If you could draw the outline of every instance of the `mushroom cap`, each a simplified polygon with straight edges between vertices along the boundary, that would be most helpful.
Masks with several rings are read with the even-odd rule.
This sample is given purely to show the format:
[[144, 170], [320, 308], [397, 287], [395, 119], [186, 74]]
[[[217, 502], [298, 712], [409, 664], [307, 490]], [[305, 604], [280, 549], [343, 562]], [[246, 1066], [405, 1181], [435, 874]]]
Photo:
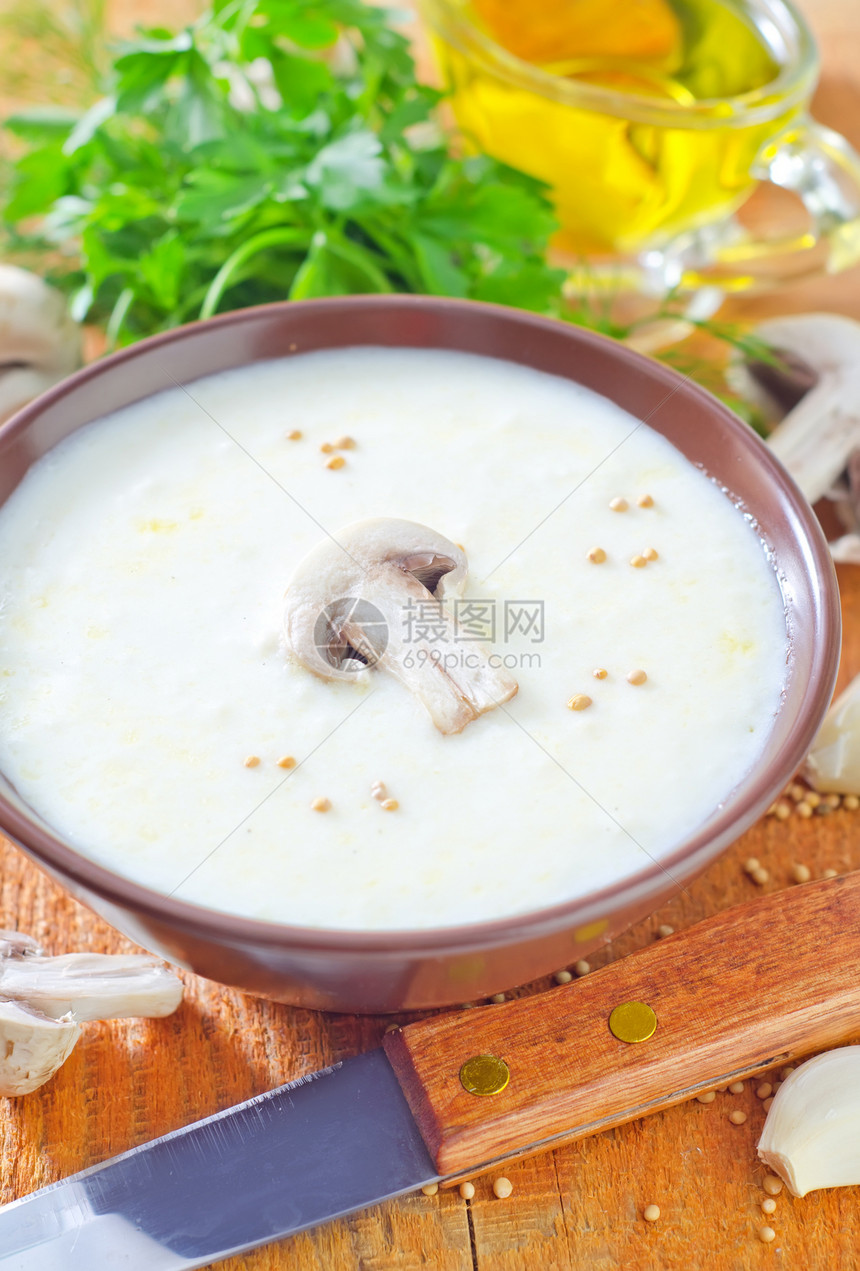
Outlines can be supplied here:
[[30, 1093], [49, 1080], [69, 1056], [82, 1032], [77, 1023], [69, 1017], [54, 1020], [25, 1002], [0, 1000], [0, 1096], [18, 1096]]
[[325, 659], [320, 651], [320, 622], [326, 623], [325, 615], [344, 602], [364, 601], [371, 606], [379, 602], [379, 580], [387, 570], [396, 584], [396, 570], [403, 572], [403, 600], [410, 581], [417, 596], [424, 590], [438, 600], [463, 593], [469, 565], [464, 551], [440, 533], [422, 524], [395, 518], [371, 518], [351, 523], [313, 548], [299, 563], [286, 590], [285, 636], [288, 646], [304, 665], [327, 678], [352, 678], [354, 667], [345, 672]]

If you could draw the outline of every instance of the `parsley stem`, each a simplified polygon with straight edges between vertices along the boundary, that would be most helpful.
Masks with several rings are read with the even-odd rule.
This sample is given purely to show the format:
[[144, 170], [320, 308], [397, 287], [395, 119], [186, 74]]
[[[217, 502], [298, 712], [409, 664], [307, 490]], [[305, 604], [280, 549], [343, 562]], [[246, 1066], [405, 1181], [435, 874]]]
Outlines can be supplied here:
[[200, 309], [199, 318], [204, 319], [211, 317], [216, 312], [223, 295], [237, 272], [250, 258], [272, 246], [286, 244], [307, 249], [311, 246], [312, 234], [309, 230], [296, 227], [278, 227], [260, 232], [238, 246], [220, 268], [210, 284]]
[[130, 308], [136, 298], [136, 291], [130, 287], [126, 287], [121, 292], [111, 312], [106, 328], [106, 333], [108, 348], [112, 350], [116, 347], [121, 329]]

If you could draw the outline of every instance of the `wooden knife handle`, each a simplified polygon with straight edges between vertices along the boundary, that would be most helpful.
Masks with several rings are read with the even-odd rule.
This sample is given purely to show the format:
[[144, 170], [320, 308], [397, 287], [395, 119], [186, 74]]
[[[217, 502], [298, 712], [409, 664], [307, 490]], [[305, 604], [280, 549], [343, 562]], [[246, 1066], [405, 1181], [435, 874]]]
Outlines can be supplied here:
[[[860, 1034], [860, 877], [859, 873], [796, 887], [723, 912], [565, 987], [503, 1004], [429, 1018], [386, 1035], [384, 1046], [440, 1174], [462, 1173], [501, 1158], [537, 1152], [667, 1107], [710, 1089]], [[633, 1045], [616, 1039], [607, 1023], [613, 1007], [630, 999], [651, 1005], [659, 1023], [650, 1039]], [[511, 1072], [508, 1087], [493, 1096], [469, 1094], [458, 1076], [465, 1061], [480, 1054], [502, 1058]]]

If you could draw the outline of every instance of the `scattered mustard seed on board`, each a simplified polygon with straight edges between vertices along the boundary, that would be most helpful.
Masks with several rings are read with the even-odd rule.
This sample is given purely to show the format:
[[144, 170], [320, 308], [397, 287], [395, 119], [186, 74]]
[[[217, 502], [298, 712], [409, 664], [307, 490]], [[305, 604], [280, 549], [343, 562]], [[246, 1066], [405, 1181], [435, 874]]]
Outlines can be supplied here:
[[605, 679], [608, 675], [608, 671], [603, 668], [595, 668], [592, 673], [593, 677], [599, 680]]
[[654, 499], [648, 494], [643, 494], [638, 498], [637, 503], [640, 508], [651, 508], [654, 504]]
[[743, 1081], [737, 1081], [730, 1084], [728, 1087], [729, 1092], [736, 1094], [743, 1093], [745, 1086]]
[[647, 679], [647, 675], [645, 671], [641, 669], [635, 669], [627, 674], [627, 680], [631, 685], [638, 686], [644, 684]]
[[438, 1183], [431, 1183], [421, 1187], [421, 1192], [426, 1196], [433, 1196], [437, 1194], [439, 1189]]
[[652, 547], [645, 549], [642, 554], [647, 562], [652, 562], [659, 559], [658, 552]]
[[332, 454], [335, 448], [332, 443], [326, 442], [323, 442], [320, 447], [321, 452], [325, 454]]
[[260, 756], [250, 755], [244, 760], [244, 766], [247, 768], [255, 768], [259, 766], [261, 762]]
[[459, 1192], [460, 1196], [465, 1200], [469, 1200], [473, 1198], [475, 1194], [475, 1187], [473, 1183], [468, 1180], [460, 1185]]
[[755, 883], [760, 886], [764, 885], [769, 881], [770, 877], [769, 871], [762, 867], [759, 868], [751, 872], [750, 876]]
[[494, 1004], [503, 1004], [507, 1000], [506, 993], [499, 993], [491, 996], [490, 1001]]
[[768, 1082], [764, 1082], [758, 1086], [755, 1092], [757, 1097], [762, 1100], [764, 1100], [771, 1096], [773, 1092], [773, 1086]]
[[627, 510], [629, 506], [627, 500], [621, 497], [615, 497], [610, 501], [609, 506], [610, 509], [616, 512], [623, 512]]
[[327, 812], [331, 807], [331, 803], [329, 799], [324, 797], [317, 797], [312, 801], [311, 806], [312, 809], [317, 812]]
[[587, 555], [587, 559], [592, 563], [598, 564], [606, 562], [607, 556], [605, 550], [599, 547], [595, 547], [590, 550]]
[[284, 756], [277, 761], [277, 766], [284, 769], [292, 769], [296, 767], [297, 761], [293, 756]]
[[740, 1110], [735, 1110], [729, 1114], [729, 1119], [731, 1123], [738, 1126], [744, 1124], [747, 1119], [747, 1114]]
[[781, 1193], [784, 1185], [782, 1179], [773, 1174], [769, 1174], [764, 1177], [762, 1184], [763, 1190], [770, 1196], [775, 1196]]
[[715, 1100], [716, 1096], [715, 1091], [707, 1091], [696, 1096], [696, 1100], [702, 1104], [710, 1104]]
[[302, 439], [303, 434], [299, 429], [294, 429], [286, 434], [286, 439], [292, 441], [296, 441]]
[[553, 977], [557, 984], [566, 984], [571, 982], [573, 978], [572, 973], [568, 970], [564, 969], [556, 972]]
[[494, 1180], [492, 1187], [494, 1195], [500, 1199], [507, 1199], [513, 1192], [513, 1185], [507, 1177], [501, 1176]]
[[644, 568], [648, 563], [646, 559], [643, 555], [637, 554], [630, 559], [630, 565], [636, 568]]
[[673, 934], [674, 934], [675, 928], [668, 924], [661, 924], [657, 929], [656, 935], [660, 938], [665, 938]]
[[334, 448], [338, 450], [350, 450], [355, 448], [356, 444], [355, 440], [351, 437], [346, 435], [338, 439], [334, 444]]
[[380, 805], [383, 810], [388, 811], [396, 811], [400, 807], [398, 800], [391, 798], [387, 798], [382, 800]]
[[579, 960], [574, 964], [574, 971], [576, 976], [580, 978], [590, 973], [591, 969], [591, 964], [585, 959]]
[[326, 467], [332, 470], [337, 470], [343, 468], [347, 462], [342, 455], [335, 455], [327, 462]]
[[773, 1228], [766, 1226], [761, 1226], [758, 1231], [758, 1236], [761, 1241], [765, 1243], [770, 1243], [776, 1238], [776, 1234]]
[[776, 1202], [773, 1198], [769, 1197], [762, 1201], [760, 1207], [763, 1213], [768, 1215], [774, 1213], [777, 1207]]
[[647, 1205], [643, 1211], [643, 1217], [648, 1223], [653, 1223], [659, 1220], [661, 1213], [659, 1206], [654, 1203]]

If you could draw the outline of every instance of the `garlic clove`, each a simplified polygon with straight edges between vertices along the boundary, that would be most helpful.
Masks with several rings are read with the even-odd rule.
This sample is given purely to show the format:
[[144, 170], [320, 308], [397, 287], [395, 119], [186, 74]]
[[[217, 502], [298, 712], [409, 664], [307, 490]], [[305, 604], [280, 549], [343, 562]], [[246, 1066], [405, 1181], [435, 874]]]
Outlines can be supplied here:
[[794, 1071], [779, 1088], [768, 1113], [758, 1147], [758, 1156], [783, 1180], [794, 1195], [801, 1197], [816, 1189], [860, 1184], [860, 1044], [833, 1050], [809, 1060]]
[[856, 676], [832, 705], [815, 739], [805, 764], [804, 775], [817, 791], [847, 794], [860, 794], [860, 676]]
[[70, 1055], [82, 1031], [76, 1022], [67, 1016], [61, 1019], [52, 1019], [27, 1003], [14, 1001], [0, 1001], [0, 1096], [18, 1096], [31, 1093], [49, 1080]]

